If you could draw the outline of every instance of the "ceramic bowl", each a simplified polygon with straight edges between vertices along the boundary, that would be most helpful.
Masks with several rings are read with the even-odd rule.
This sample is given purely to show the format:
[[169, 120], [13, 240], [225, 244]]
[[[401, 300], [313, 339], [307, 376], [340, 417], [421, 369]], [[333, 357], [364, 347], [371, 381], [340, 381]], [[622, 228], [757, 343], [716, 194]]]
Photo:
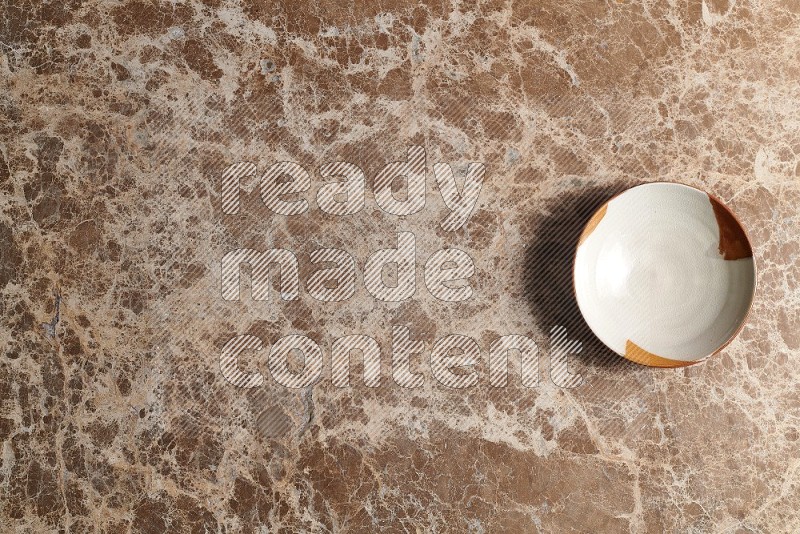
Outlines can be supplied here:
[[755, 291], [755, 266], [750, 242], [744, 229], [729, 209], [717, 199], [700, 190], [682, 184], [661, 182], [636, 186], [612, 198], [594, 213], [580, 236], [574, 263], [574, 286], [578, 305], [588, 325], [599, 339], [613, 351], [637, 363], [659, 367], [678, 367], [697, 363], [719, 351], [733, 339], [742, 327], [749, 312]]

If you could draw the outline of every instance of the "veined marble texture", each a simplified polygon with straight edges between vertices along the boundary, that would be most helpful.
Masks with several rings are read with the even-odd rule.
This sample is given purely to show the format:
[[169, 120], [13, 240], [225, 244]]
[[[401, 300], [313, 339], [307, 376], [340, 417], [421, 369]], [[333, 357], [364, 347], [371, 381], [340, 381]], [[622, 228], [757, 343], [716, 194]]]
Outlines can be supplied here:
[[[800, 532], [800, 4], [795, 0], [380, 2], [204, 0], [66, 1], [0, 0], [0, 532], [670, 532]], [[678, 181], [712, 192], [737, 213], [752, 239], [759, 288], [747, 325], [729, 347], [699, 366], [669, 370], [640, 367], [605, 350], [582, 322], [572, 295], [572, 257], [577, 237], [595, 207], [628, 186], [649, 181]], [[250, 299], [247, 273], [241, 301], [226, 301], [220, 293], [221, 258], [233, 248], [290, 249], [299, 260], [299, 298], [284, 301], [276, 284], [266, 301]], [[416, 293], [401, 303], [376, 301], [363, 286], [364, 263], [374, 251], [396, 245], [399, 231], [416, 236]], [[405, 160], [412, 145], [426, 150], [425, 207], [405, 217], [384, 212], [374, 200], [375, 177], [387, 163]], [[318, 344], [326, 362], [315, 386], [289, 390], [268, 377], [269, 345], [289, 334], [305, 335]], [[472, 337], [480, 349], [477, 383], [462, 390], [439, 385], [426, 362], [435, 342], [450, 333]], [[427, 258], [442, 248], [460, 248], [474, 261], [473, 295], [464, 302], [442, 302], [427, 291], [422, 274]], [[485, 164], [485, 181], [470, 220], [454, 232], [440, 226], [448, 212], [432, 170], [446, 161], [461, 178], [472, 161]], [[259, 176], [280, 161], [296, 162], [310, 174], [307, 211], [290, 217], [273, 213], [259, 197]], [[339, 248], [355, 258], [355, 295], [343, 302], [318, 302], [307, 291], [312, 251]], [[363, 209], [346, 217], [325, 213], [316, 202], [322, 164], [349, 161], [366, 174]], [[525, 387], [513, 362], [506, 388], [491, 386], [486, 360], [493, 341], [507, 334], [527, 335], [539, 348], [539, 385]], [[334, 339], [349, 334], [370, 335], [381, 348], [381, 384], [368, 388], [355, 362], [349, 388], [332, 384], [330, 358]], [[230, 385], [221, 374], [220, 353], [232, 336], [256, 335], [265, 347], [241, 356], [240, 368], [263, 373], [263, 386], [246, 389]], [[404, 326], [425, 349], [411, 361], [425, 382], [418, 388], [402, 388], [392, 379], [392, 327]], [[221, 190], [224, 169], [237, 162], [252, 162], [259, 171], [242, 179], [239, 214], [223, 213]], [[566, 357], [573, 388], [555, 384], [549, 364], [563, 331], [581, 350]]]

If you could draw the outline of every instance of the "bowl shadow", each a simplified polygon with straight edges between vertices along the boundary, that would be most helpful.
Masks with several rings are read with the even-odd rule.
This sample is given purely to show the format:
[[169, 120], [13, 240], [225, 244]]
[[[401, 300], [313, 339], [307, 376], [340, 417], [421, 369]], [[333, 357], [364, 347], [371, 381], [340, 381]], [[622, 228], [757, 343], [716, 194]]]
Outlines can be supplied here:
[[582, 350], [574, 356], [581, 366], [611, 370], [624, 368], [634, 364], [614, 353], [597, 338], [584, 320], [575, 297], [573, 281], [573, 263], [578, 239], [586, 224], [596, 210], [612, 197], [630, 187], [630, 183], [613, 183], [606, 185], [596, 185], [562, 194], [538, 213], [533, 215], [529, 225], [534, 239], [527, 248], [524, 266], [524, 278], [525, 296], [535, 320], [549, 332], [552, 327], [559, 326], [566, 328], [568, 338], [582, 342]]

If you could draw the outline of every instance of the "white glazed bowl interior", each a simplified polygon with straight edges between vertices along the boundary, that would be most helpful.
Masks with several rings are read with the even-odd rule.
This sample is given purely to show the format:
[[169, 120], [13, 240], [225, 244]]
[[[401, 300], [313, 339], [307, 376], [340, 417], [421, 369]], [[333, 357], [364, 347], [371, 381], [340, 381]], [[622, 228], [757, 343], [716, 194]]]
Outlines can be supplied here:
[[755, 292], [755, 268], [750, 244], [745, 232], [732, 213], [714, 198], [695, 188], [675, 183], [651, 183], [632, 188], [613, 198], [600, 208], [586, 226], [576, 252], [574, 270], [575, 293], [579, 307], [588, 325], [601, 341], [617, 353], [639, 363], [661, 367], [676, 367], [701, 361], [722, 348], [738, 333], [748, 314]]

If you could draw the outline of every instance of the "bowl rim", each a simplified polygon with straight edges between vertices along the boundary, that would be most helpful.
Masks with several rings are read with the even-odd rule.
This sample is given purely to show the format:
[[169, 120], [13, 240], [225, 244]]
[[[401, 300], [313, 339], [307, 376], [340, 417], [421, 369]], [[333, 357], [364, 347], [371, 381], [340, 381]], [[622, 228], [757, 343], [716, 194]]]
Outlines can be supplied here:
[[576, 239], [572, 261], [572, 279], [573, 297], [583, 320], [598, 340], [611, 351], [627, 360], [651, 368], [657, 367], [634, 361], [612, 349], [603, 341], [593, 327], [587, 321], [579, 302], [576, 285], [577, 259], [578, 250], [583, 240], [589, 235], [584, 236], [596, 215], [608, 206], [610, 202], [629, 191], [640, 187], [656, 185], [675, 186], [681, 186], [694, 190], [707, 196], [725, 209], [728, 214], [732, 217], [744, 234], [748, 244], [753, 252], [751, 258], [752, 262], [753, 278], [752, 293], [745, 313], [735, 331], [718, 347], [712, 352], [695, 360], [681, 361], [675, 359], [676, 365], [666, 368], [675, 368], [691, 366], [705, 361], [722, 351], [738, 336], [749, 321], [758, 288], [758, 267], [753, 248], [753, 242], [746, 228], [732, 210], [717, 196], [697, 187], [679, 181], [669, 180], [660, 181], [644, 182], [628, 187], [611, 196], [595, 209], [582, 227]]

